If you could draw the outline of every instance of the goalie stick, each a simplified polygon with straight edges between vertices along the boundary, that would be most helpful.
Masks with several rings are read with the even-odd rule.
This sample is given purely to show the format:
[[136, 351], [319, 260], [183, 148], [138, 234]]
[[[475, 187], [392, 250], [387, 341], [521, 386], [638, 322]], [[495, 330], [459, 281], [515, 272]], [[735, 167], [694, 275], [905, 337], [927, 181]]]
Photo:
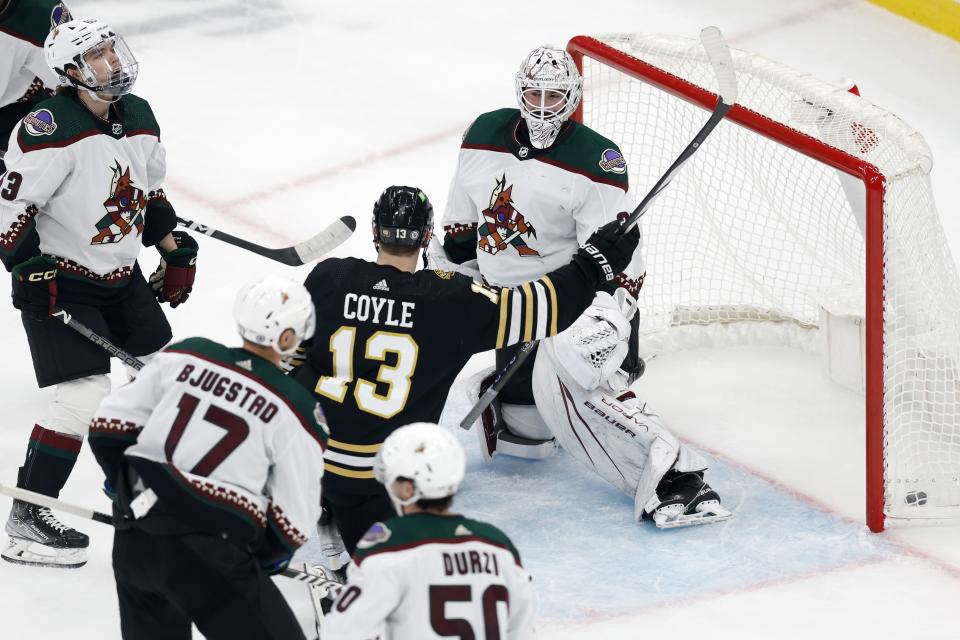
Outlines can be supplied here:
[[[113, 526], [113, 518], [108, 514], [66, 502], [38, 493], [17, 487], [9, 487], [0, 483], [0, 493], [9, 497], [36, 505], [68, 513], [104, 524]], [[332, 589], [337, 589], [343, 584], [334, 574], [321, 567], [311, 565], [312, 572], [306, 572], [288, 567], [279, 573], [284, 576], [305, 583], [313, 587]]]
[[176, 217], [179, 225], [216, 239], [290, 266], [301, 266], [319, 259], [347, 240], [356, 228], [356, 220], [351, 216], [343, 216], [310, 239], [289, 247], [271, 249], [184, 218]]
[[[679, 170], [694, 154], [735, 104], [737, 97], [737, 82], [730, 50], [719, 29], [713, 26], [702, 29], [700, 39], [715, 73], [719, 90], [718, 104], [705, 124], [629, 216], [621, 223], [620, 234], [637, 223], [640, 217], [644, 215], [658, 195], [668, 186]], [[529, 356], [536, 342], [526, 342], [497, 376], [495, 382], [480, 398], [460, 423], [461, 428], [468, 430], [497, 396], [500, 390]]]

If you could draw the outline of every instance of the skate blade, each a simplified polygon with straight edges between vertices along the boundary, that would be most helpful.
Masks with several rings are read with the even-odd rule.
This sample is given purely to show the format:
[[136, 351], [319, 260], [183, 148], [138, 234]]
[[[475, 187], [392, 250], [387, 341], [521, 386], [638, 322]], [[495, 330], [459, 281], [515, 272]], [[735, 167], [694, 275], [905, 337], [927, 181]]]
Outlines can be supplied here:
[[679, 513], [674, 510], [664, 510], [655, 512], [653, 516], [654, 523], [658, 529], [665, 529], [708, 524], [713, 524], [732, 519], [736, 515], [715, 501], [706, 501], [697, 506], [697, 512], [691, 514]]
[[81, 548], [75, 549], [58, 549], [50, 547], [31, 541], [20, 539], [11, 538], [7, 547], [0, 555], [5, 561], [16, 564], [43, 567], [73, 569], [83, 567], [87, 562], [86, 549]]

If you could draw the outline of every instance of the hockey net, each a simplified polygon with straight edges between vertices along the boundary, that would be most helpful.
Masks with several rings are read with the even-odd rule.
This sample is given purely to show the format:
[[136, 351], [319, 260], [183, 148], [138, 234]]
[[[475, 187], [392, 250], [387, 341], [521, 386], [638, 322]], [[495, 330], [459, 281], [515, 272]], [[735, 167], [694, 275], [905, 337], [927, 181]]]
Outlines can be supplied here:
[[[930, 181], [931, 154], [922, 136], [894, 115], [847, 91], [754, 54], [733, 50], [739, 90], [738, 103], [642, 219], [647, 276], [638, 302], [644, 344], [659, 351], [696, 346], [773, 340], [816, 349], [823, 301], [837, 297], [866, 311], [867, 522], [875, 532], [894, 521], [960, 519], [960, 282], [935, 208]], [[578, 36], [567, 45], [584, 74], [584, 99], [576, 117], [620, 145], [628, 164], [632, 196], [639, 199], [697, 133], [716, 104], [714, 72], [697, 40], [665, 36], [610, 35], [597, 38]]]

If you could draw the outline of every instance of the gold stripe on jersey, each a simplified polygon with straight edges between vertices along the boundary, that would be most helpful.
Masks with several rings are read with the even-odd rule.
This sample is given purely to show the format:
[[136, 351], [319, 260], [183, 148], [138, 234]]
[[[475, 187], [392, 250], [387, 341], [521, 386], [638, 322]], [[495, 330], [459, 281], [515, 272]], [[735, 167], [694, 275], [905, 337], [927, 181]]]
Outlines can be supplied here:
[[333, 474], [356, 479], [375, 479], [374, 471], [370, 470], [359, 471], [345, 468], [325, 461], [324, 466], [325, 471]]
[[549, 307], [548, 314], [550, 318], [550, 325], [549, 336], [555, 336], [558, 332], [558, 307], [556, 291], [553, 283], [549, 276], [545, 276], [539, 281], [544, 284], [549, 294]]
[[510, 304], [510, 289], [502, 288], [500, 293], [499, 306], [499, 321], [496, 345], [498, 349], [505, 347], [505, 342], [508, 320], [508, 315]]
[[535, 296], [532, 291], [529, 283], [523, 283], [521, 287], [525, 301], [525, 308], [524, 312], [525, 318], [523, 342], [528, 342], [533, 340], [534, 312], [534, 302]]
[[358, 453], [374, 453], [378, 452], [382, 444], [381, 443], [366, 445], [360, 445], [343, 442], [330, 438], [327, 442], [328, 448], [333, 448]]

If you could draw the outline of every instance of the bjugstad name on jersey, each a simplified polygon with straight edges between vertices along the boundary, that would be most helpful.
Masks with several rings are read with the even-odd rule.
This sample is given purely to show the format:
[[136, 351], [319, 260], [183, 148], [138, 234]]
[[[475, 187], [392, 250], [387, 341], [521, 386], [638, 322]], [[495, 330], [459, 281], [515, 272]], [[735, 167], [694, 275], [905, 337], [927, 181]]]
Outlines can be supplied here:
[[[176, 380], [210, 393], [214, 396], [236, 404], [242, 409], [257, 417], [264, 423], [269, 423], [278, 411], [277, 405], [258, 393], [256, 389], [247, 386], [243, 383], [234, 381], [228, 377], [207, 368], [203, 368], [191, 379], [196, 367], [190, 364], [185, 364]], [[253, 400], [247, 405], [252, 396]]]
[[377, 323], [395, 327], [412, 328], [413, 324], [412, 316], [415, 306], [414, 302], [398, 302], [392, 299], [364, 294], [347, 293], [344, 298], [343, 317], [348, 320], [354, 320]]

